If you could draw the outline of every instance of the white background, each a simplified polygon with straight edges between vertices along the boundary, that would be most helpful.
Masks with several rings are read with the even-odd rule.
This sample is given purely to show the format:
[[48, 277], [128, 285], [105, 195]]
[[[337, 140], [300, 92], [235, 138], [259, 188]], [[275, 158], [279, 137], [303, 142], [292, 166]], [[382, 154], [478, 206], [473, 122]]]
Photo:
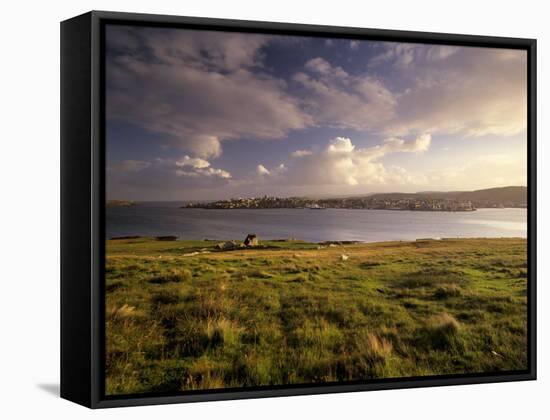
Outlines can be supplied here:
[[[291, 0], [99, 1], [65, 2], [4, 2], [2, 6], [0, 83], [1, 113], [0, 137], [1, 223], [0, 258], [2, 262], [0, 281], [0, 417], [6, 419], [29, 418], [158, 418], [225, 419], [258, 418], [392, 418], [501, 419], [544, 418], [550, 414], [550, 358], [548, 342], [549, 290], [546, 281], [550, 270], [544, 256], [547, 251], [549, 198], [543, 191], [550, 171], [544, 164], [548, 157], [548, 91], [550, 27], [544, 1], [440, 1], [341, 0], [328, 2]], [[300, 397], [102, 410], [92, 411], [58, 398], [59, 376], [59, 202], [59, 22], [92, 9], [364, 27], [538, 38], [538, 103], [539, 219], [538, 224], [539, 380], [535, 382], [497, 384]]]

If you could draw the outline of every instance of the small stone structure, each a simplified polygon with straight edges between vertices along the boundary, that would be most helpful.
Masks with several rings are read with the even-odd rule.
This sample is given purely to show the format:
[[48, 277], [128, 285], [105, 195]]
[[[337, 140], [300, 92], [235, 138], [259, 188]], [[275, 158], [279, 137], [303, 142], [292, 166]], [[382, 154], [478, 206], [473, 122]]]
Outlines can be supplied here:
[[259, 241], [257, 235], [255, 234], [248, 234], [244, 241], [244, 245], [247, 247], [254, 247], [259, 245]]

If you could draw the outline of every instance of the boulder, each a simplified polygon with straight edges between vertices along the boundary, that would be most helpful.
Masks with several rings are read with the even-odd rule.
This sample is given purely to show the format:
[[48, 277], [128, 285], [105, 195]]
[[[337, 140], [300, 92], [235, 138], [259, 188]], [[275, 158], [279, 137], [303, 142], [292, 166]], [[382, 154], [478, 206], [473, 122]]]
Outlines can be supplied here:
[[239, 248], [239, 245], [234, 241], [228, 241], [226, 242], [218, 243], [216, 246], [217, 249], [223, 251], [233, 250]]
[[159, 241], [175, 241], [177, 240], [177, 236], [174, 236], [169, 235], [165, 236], [158, 236], [154, 238]]

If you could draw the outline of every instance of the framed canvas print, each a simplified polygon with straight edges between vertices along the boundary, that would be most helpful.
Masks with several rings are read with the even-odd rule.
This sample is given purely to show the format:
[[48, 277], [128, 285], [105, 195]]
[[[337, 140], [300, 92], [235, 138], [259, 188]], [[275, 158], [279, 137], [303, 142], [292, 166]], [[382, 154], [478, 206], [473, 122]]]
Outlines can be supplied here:
[[61, 23], [61, 192], [62, 198], [61, 395], [91, 408], [525, 380], [536, 379], [535, 292], [535, 40], [101, 12], [91, 12]]

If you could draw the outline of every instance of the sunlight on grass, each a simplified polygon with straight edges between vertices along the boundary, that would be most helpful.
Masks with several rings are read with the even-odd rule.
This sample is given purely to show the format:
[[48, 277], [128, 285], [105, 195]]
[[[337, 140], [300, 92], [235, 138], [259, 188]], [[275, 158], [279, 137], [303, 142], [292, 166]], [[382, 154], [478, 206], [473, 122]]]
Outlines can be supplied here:
[[213, 241], [155, 241], [141, 238], [132, 240], [112, 240], [107, 242], [106, 290], [106, 387], [108, 395], [253, 386], [312, 383], [414, 376], [507, 371], [525, 369], [527, 362], [526, 240], [521, 239], [479, 239], [342, 245], [327, 247], [295, 241], [265, 241], [265, 249], [243, 249], [227, 252], [215, 252]]

